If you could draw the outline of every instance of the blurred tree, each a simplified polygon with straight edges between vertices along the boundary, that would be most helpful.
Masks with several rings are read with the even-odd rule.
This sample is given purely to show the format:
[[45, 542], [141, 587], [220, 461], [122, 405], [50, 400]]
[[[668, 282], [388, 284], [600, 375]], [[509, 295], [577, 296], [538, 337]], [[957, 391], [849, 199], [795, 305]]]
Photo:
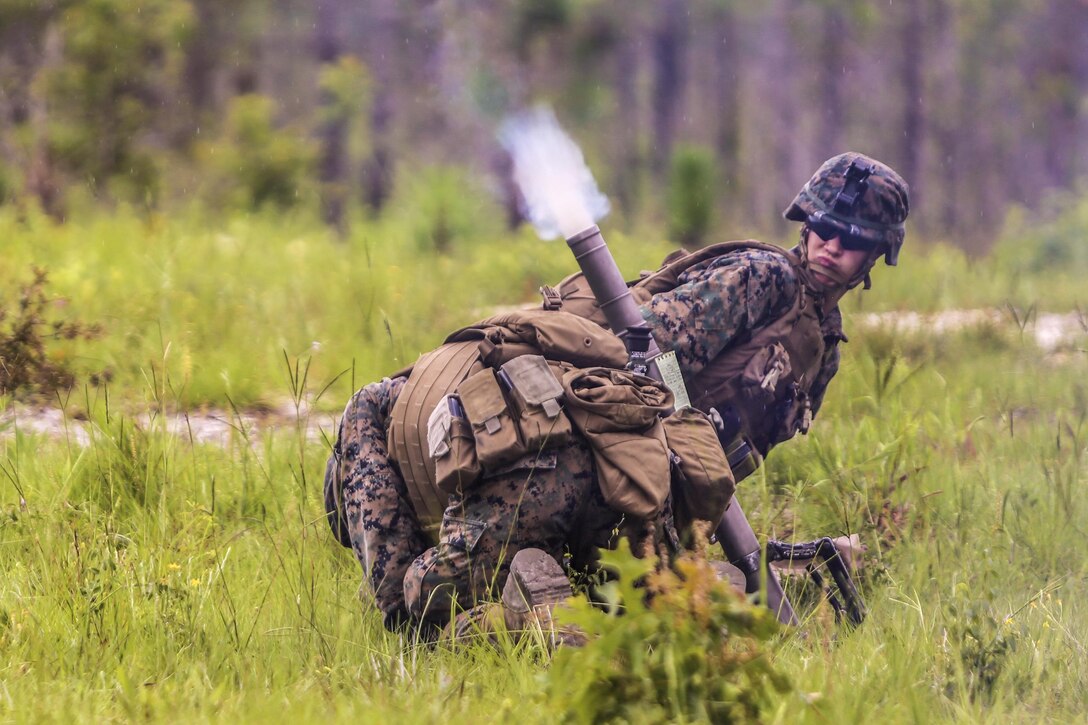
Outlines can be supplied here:
[[639, 208], [639, 183], [642, 173], [641, 134], [638, 82], [640, 69], [640, 51], [644, 41], [644, 28], [637, 17], [629, 19], [627, 31], [617, 42], [614, 57], [613, 81], [616, 107], [615, 116], [609, 124], [612, 132], [612, 189], [624, 214], [629, 218], [637, 215]]
[[670, 237], [688, 248], [695, 248], [703, 245], [713, 217], [716, 189], [714, 153], [703, 147], [681, 145], [676, 151], [672, 161], [668, 191], [668, 205]]
[[926, 143], [925, 131], [924, 100], [926, 93], [924, 80], [930, 56], [926, 51], [931, 34], [926, 31], [926, 0], [915, 0], [901, 5], [905, 15], [901, 23], [901, 67], [900, 74], [902, 91], [902, 143], [898, 153], [898, 170], [911, 187], [912, 206], [916, 209], [922, 207], [922, 197], [924, 186], [921, 179], [922, 157]]
[[653, 98], [653, 168], [660, 178], [666, 174], [671, 156], [679, 119], [683, 112], [684, 93], [687, 80], [686, 46], [689, 32], [688, 16], [690, 12], [689, 0], [659, 0], [658, 17], [653, 36], [654, 87]]
[[804, 70], [808, 79], [812, 77], [813, 69], [806, 66], [798, 56], [798, 44], [794, 35], [794, 22], [798, 21], [798, 0], [773, 0], [762, 20], [763, 37], [759, 41], [766, 58], [757, 80], [761, 87], [756, 110], [760, 121], [756, 125], [761, 138], [759, 153], [747, 159], [748, 171], [757, 182], [751, 188], [752, 202], [759, 219], [776, 220], [784, 201], [790, 199], [803, 175], [811, 172], [811, 163], [797, 163], [801, 147], [812, 143], [800, 133], [802, 119], [808, 116], [809, 109], [805, 107], [798, 76]]
[[340, 79], [338, 75], [342, 46], [338, 33], [343, 21], [340, 0], [318, 0], [314, 27], [317, 60], [321, 69], [321, 113], [319, 122], [318, 135], [321, 146], [319, 165], [319, 175], [322, 216], [325, 222], [335, 228], [342, 239], [346, 236], [345, 208], [346, 196], [345, 181], [347, 162], [347, 129], [352, 109], [350, 104], [352, 94], [337, 94]]
[[396, 93], [396, 62], [398, 46], [395, 41], [400, 35], [400, 14], [394, 3], [387, 3], [380, 0], [370, 0], [366, 6], [366, 15], [357, 40], [363, 49], [364, 62], [371, 70], [375, 81], [369, 118], [370, 154], [362, 168], [361, 180], [362, 198], [366, 207], [376, 214], [382, 210], [392, 193], [394, 178], [393, 122]]
[[743, 63], [743, 58], [740, 45], [739, 19], [736, 10], [737, 0], [715, 0], [711, 5], [710, 25], [713, 29], [715, 43], [713, 56], [715, 67], [715, 127], [714, 146], [719, 171], [718, 175], [723, 191], [723, 202], [734, 200], [744, 192], [740, 185], [741, 135], [742, 108], [741, 103], [740, 73]]
[[267, 0], [189, 0], [192, 7], [192, 28], [184, 47], [183, 90], [170, 134], [177, 148], [184, 148], [195, 138], [211, 130], [232, 95], [256, 91], [254, 64], [255, 35], [269, 26], [264, 17]]
[[337, 228], [342, 237], [346, 233], [346, 218], [344, 214], [348, 198], [351, 170], [358, 166], [357, 161], [369, 153], [368, 130], [365, 121], [371, 102], [372, 84], [368, 70], [353, 55], [342, 55], [336, 63], [320, 67], [319, 82], [323, 106], [318, 116], [318, 136], [321, 147], [319, 163], [319, 180], [322, 185], [322, 205], [325, 222]]
[[1088, 142], [1078, 135], [1078, 116], [1084, 114], [1083, 107], [1088, 99], [1088, 4], [1080, 0], [1051, 0], [1046, 5], [1042, 34], [1049, 39], [1041, 48], [1043, 57], [1035, 91], [1046, 126], [1046, 136], [1049, 140], [1046, 156], [1046, 168], [1050, 185], [1057, 187], [1069, 187], [1076, 179], [1077, 172], [1085, 170], [1084, 159], [1088, 152]]
[[817, 143], [820, 149], [819, 155], [826, 157], [843, 148], [844, 124], [846, 114], [848, 67], [847, 51], [853, 42], [846, 4], [843, 0], [822, 0], [818, 5], [821, 17], [815, 60], [818, 71], [818, 79], [812, 111], [817, 122]]
[[[233, 98], [257, 92], [273, 100], [269, 129], [293, 128], [320, 140], [322, 152], [309, 180], [322, 191], [324, 218], [339, 228], [352, 202], [382, 214], [395, 191], [396, 170], [458, 165], [490, 180], [479, 188], [501, 197], [511, 224], [519, 218], [507, 167], [494, 141], [494, 128], [505, 113], [542, 101], [552, 103], [585, 152], [624, 222], [665, 221], [666, 203], [638, 203], [665, 197], [677, 144], [697, 144], [715, 153], [718, 210], [768, 226], [817, 162], [847, 147], [865, 151], [899, 167], [914, 189], [913, 222], [980, 247], [1003, 221], [1009, 203], [1039, 208], [1048, 188], [1073, 188], [1088, 172], [1088, 4], [1081, 0], [917, 0], [877, 4], [854, 0], [767, 0], [629, 0], [621, 5], [601, 0], [229, 0], [0, 0], [0, 172], [8, 195], [32, 194], [57, 215], [67, 187], [87, 184], [101, 196], [153, 199], [163, 192], [182, 198], [204, 172], [220, 175], [193, 140], [226, 139]], [[356, 67], [340, 63], [350, 55], [360, 59]]]
[[315, 164], [317, 152], [313, 143], [299, 130], [278, 130], [274, 123], [274, 102], [266, 96], [250, 94], [237, 97], [231, 101], [221, 138], [216, 143], [199, 143], [198, 154], [210, 177], [207, 197], [212, 204], [234, 209], [256, 210], [268, 205], [284, 209], [295, 206], [302, 199]]
[[159, 173], [149, 147], [161, 144], [154, 134], [163, 121], [158, 115], [170, 93], [178, 86], [180, 50], [192, 26], [191, 6], [183, 0], [89, 0], [69, 6], [59, 17], [60, 63], [42, 70], [42, 86], [48, 106], [48, 154], [61, 168], [99, 193], [110, 190], [124, 197], [153, 201], [158, 193]]

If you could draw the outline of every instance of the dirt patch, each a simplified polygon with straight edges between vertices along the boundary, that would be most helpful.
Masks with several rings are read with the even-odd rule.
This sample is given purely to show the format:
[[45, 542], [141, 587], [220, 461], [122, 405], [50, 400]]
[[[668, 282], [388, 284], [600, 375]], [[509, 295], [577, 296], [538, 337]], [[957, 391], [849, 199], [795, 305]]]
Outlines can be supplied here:
[[[989, 325], [1016, 330], [1019, 326], [1011, 313], [996, 309], [972, 309], [968, 310], [950, 310], [933, 313], [904, 312], [862, 313], [851, 316], [851, 320], [863, 326], [877, 328], [892, 328], [908, 332], [926, 332], [939, 335], [985, 325]], [[1030, 315], [1021, 329], [1026, 338], [1031, 339], [1041, 351], [1048, 353], [1067, 348], [1083, 342], [1088, 335], [1088, 320], [1082, 313], [1039, 313]]]
[[[292, 402], [286, 401], [270, 410], [235, 412], [223, 409], [167, 413], [135, 412], [127, 416], [146, 430], [156, 426], [192, 444], [216, 444], [224, 446], [257, 443], [270, 432], [300, 431], [311, 441], [332, 441], [335, 437], [339, 414], [312, 411], [304, 404], [297, 409]], [[861, 313], [850, 316], [853, 323], [872, 328], [892, 328], [910, 332], [926, 331], [932, 334], [947, 334], [979, 325], [992, 325], [1017, 329], [1018, 325], [1010, 313], [995, 309], [951, 310], [934, 313], [901, 312]], [[97, 424], [66, 415], [60, 408], [15, 404], [0, 413], [0, 440], [12, 438], [19, 431], [85, 446], [89, 444]], [[1083, 313], [1038, 313], [1030, 316], [1022, 330], [1044, 353], [1053, 353], [1085, 344], [1088, 334], [1088, 320]]]
[[[313, 412], [304, 407], [296, 411], [292, 404], [284, 404], [270, 411], [236, 413], [217, 409], [188, 412], [165, 413], [144, 411], [124, 416], [144, 430], [162, 430], [192, 444], [217, 444], [223, 446], [253, 444], [261, 441], [267, 433], [299, 431], [310, 441], [334, 440], [339, 416], [331, 413]], [[55, 440], [66, 440], [81, 446], [89, 445], [94, 435], [102, 434], [97, 423], [73, 417], [56, 407], [13, 404], [0, 414], [0, 439], [9, 439], [20, 433], [49, 437]]]

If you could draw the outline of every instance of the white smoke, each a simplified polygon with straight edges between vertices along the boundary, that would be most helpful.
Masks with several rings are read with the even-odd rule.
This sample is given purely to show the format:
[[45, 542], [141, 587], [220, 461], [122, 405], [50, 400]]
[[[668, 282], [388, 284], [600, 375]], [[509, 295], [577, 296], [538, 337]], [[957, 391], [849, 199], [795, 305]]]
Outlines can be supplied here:
[[500, 127], [498, 137], [513, 159], [515, 180], [521, 191], [527, 206], [526, 215], [542, 239], [567, 238], [591, 226], [609, 212], [609, 201], [599, 190], [578, 146], [560, 127], [552, 110], [544, 105], [507, 118]]

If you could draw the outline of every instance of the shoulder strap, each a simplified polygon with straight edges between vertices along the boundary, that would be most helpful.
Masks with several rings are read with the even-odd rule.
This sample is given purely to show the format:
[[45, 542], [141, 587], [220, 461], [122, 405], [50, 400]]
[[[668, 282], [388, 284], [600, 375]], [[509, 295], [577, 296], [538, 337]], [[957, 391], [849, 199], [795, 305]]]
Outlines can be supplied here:
[[800, 260], [790, 251], [777, 246], [753, 240], [743, 240], [718, 243], [678, 257], [674, 253], [665, 258], [666, 263], [658, 270], [635, 283], [636, 287], [647, 290], [651, 295], [672, 289], [677, 285], [679, 276], [690, 268], [726, 254], [740, 251], [757, 250], [774, 253], [783, 257], [796, 269], [800, 269]]

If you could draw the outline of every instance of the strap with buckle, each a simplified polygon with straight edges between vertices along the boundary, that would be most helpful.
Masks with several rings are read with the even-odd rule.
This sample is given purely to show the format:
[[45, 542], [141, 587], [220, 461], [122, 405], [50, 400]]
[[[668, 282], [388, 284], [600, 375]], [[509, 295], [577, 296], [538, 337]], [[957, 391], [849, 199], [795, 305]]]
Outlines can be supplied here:
[[559, 311], [562, 307], [562, 297], [557, 289], [547, 285], [538, 288], [543, 299], [543, 309], [549, 311]]

